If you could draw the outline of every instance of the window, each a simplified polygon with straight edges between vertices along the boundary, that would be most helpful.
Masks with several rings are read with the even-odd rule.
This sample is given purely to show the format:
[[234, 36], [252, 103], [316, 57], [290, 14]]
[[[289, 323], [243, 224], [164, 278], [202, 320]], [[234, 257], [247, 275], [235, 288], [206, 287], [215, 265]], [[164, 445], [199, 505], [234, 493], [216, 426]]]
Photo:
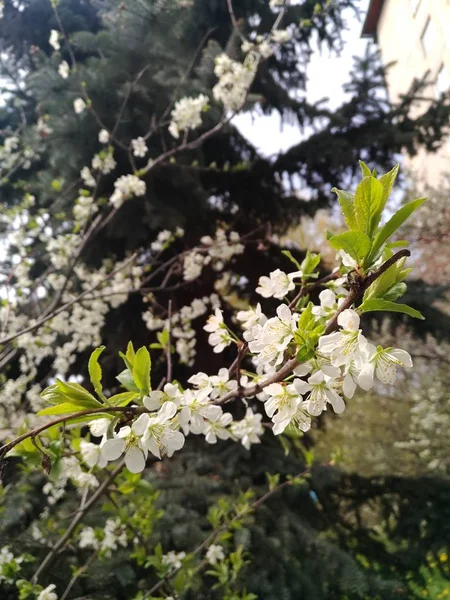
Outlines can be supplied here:
[[435, 33], [434, 28], [432, 22], [429, 17], [425, 26], [421, 36], [421, 43], [425, 56], [431, 56], [433, 48], [435, 41]]
[[443, 63], [437, 75], [435, 83], [435, 89], [436, 97], [438, 97], [443, 93], [447, 92], [450, 88], [450, 80], [447, 69]]
[[415, 16], [418, 10], [421, 0], [410, 0], [410, 3], [413, 16]]

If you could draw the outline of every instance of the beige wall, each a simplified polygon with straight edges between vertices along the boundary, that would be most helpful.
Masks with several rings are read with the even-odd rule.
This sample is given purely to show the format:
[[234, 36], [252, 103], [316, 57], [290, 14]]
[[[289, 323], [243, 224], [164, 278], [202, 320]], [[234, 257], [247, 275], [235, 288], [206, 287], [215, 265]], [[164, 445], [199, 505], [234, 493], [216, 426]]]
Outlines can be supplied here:
[[[388, 74], [388, 87], [391, 100], [396, 102], [402, 93], [408, 90], [414, 78], [423, 76], [430, 69], [430, 76], [434, 81], [443, 65], [444, 75], [450, 84], [450, 0], [420, 0], [415, 15], [413, 8], [418, 0], [385, 0], [377, 29], [378, 39], [384, 64], [395, 61]], [[445, 172], [450, 173], [450, 135], [443, 143], [442, 147], [437, 153], [427, 154], [422, 150], [414, 159], [407, 159], [407, 165], [422, 181], [435, 185], [439, 182], [441, 174]], [[431, 49], [426, 53], [420, 40], [429, 18], [428, 41]], [[431, 85], [426, 92], [433, 97], [436, 93], [435, 85]], [[419, 106], [416, 112], [420, 112]]]

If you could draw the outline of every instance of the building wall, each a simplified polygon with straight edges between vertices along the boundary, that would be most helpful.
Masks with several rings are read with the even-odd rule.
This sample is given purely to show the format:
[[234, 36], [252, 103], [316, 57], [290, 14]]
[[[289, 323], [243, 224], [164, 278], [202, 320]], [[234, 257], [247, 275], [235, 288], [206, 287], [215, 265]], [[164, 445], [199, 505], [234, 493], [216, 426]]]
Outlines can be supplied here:
[[[429, 70], [430, 76], [435, 83], [429, 86], [427, 95], [437, 95], [438, 84], [442, 90], [450, 86], [450, 0], [385, 0], [378, 25], [377, 34], [384, 64], [396, 61], [388, 73], [388, 87], [391, 100], [396, 101], [408, 90], [414, 78], [419, 78]], [[436, 186], [444, 173], [450, 174], [450, 135], [437, 153], [428, 154], [421, 150], [417, 156], [407, 160], [407, 165], [420, 181]], [[417, 113], [426, 106], [416, 108]]]

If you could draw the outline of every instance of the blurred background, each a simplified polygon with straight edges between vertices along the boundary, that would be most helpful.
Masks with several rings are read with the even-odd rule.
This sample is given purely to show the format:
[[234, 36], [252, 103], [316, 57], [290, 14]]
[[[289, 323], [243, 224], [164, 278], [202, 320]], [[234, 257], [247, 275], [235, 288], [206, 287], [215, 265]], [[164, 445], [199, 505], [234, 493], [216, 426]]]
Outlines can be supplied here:
[[[401, 163], [400, 176], [391, 200], [391, 211], [412, 198], [426, 195], [430, 198], [399, 237], [410, 240], [412, 255], [406, 302], [424, 313], [425, 322], [397, 316], [365, 318], [364, 330], [381, 344], [402, 347], [412, 354], [415, 367], [390, 388], [379, 385], [369, 393], [357, 392], [343, 415], [324, 414], [303, 438], [269, 439], [249, 451], [223, 441], [213, 447], [193, 439], [182, 454], [147, 471], [146, 478], [161, 492], [159, 502], [167, 511], [156, 531], [163, 545], [182, 551], [201, 541], [207, 507], [222, 495], [235, 496], [243, 489], [264, 490], [267, 473], [294, 474], [310, 463], [315, 465], [305, 487], [286, 490], [263, 506], [251, 524], [236, 533], [253, 560], [245, 575], [245, 587], [263, 600], [450, 598], [449, 542], [450, 538], [449, 368], [450, 354], [450, 2], [446, 0], [334, 0], [316, 12], [314, 0], [291, 1], [282, 27], [303, 23], [294, 36], [262, 64], [244, 109], [218, 135], [151, 172], [146, 180], [147, 194], [126, 204], [82, 255], [86, 268], [96, 269], [107, 258], [122, 260], [127, 253], [152, 244], [160, 230], [182, 227], [186, 235], [166, 252], [181, 251], [221, 227], [252, 236], [244, 254], [235, 256], [226, 271], [207, 269], [202, 277], [168, 293], [134, 294], [108, 312], [101, 328], [101, 342], [105, 344], [104, 375], [112, 390], [118, 367], [117, 354], [131, 338], [137, 346], [156, 342], [156, 321], [166, 318], [169, 297], [175, 311], [213, 292], [220, 295], [226, 314], [259, 301], [254, 292], [258, 278], [276, 268], [291, 269], [279, 246], [302, 259], [307, 249], [321, 252], [323, 273], [337, 265], [324, 234], [343, 228], [332, 187], [353, 190], [359, 177], [358, 158], [382, 173]], [[126, 143], [145, 133], [173, 98], [209, 92], [214, 84], [213, 59], [223, 50], [238, 61], [241, 57], [239, 34], [232, 28], [227, 0], [59, 0], [58, 12], [73, 49], [63, 43], [56, 54], [49, 45], [50, 30], [60, 28], [48, 0], [5, 0], [0, 25], [0, 138], [4, 140], [18, 130], [31, 148], [39, 140], [39, 150], [3, 175], [0, 202], [5, 212], [15, 208], [28, 193], [34, 197], [29, 214], [45, 218], [54, 231], [62, 230], [73, 207], [80, 170], [98, 150], [98, 118], [110, 127], [122, 110], [117, 136]], [[8, 467], [5, 481], [18, 483], [17, 493], [4, 499], [1, 512], [0, 541], [43, 556], [46, 544], [32, 535], [31, 524], [37, 519], [50, 535], [59, 518], [76, 505], [76, 494], [69, 489], [56, 506], [53, 520], [41, 516], [47, 502], [42, 474]], [[56, 372], [48, 356], [38, 363], [36, 375], [23, 383], [19, 348], [2, 348], [2, 390], [0, 394], [2, 439], [25, 417], [30, 401]], [[97, 563], [79, 583], [78, 598], [136, 598], [143, 573], [121, 549], [106, 563]], [[183, 382], [196, 371], [213, 372], [234, 358], [232, 351], [214, 357], [207, 344], [203, 315], [194, 322], [196, 349], [187, 350], [182, 334], [178, 340], [173, 376]], [[247, 37], [268, 31], [275, 13], [268, 0], [233, 0], [237, 28]], [[3, 222], [1, 261], [4, 286], [19, 251]], [[126, 151], [115, 148], [116, 171], [102, 179], [100, 196], [108, 198], [118, 175], [128, 172]], [[34, 281], [45, 272], [41, 243], [35, 238], [29, 277]], [[74, 114], [72, 101], [80, 95], [80, 81], [88, 92], [96, 113]], [[157, 156], [174, 142], [163, 133], [147, 140], [150, 156]], [[66, 373], [85, 378], [88, 350], [80, 351]], [[61, 59], [77, 63], [78, 77], [61, 78], [57, 72]], [[54, 568], [51, 582], [70, 573], [70, 558], [63, 554]], [[155, 381], [165, 368], [164, 356], [153, 353]], [[216, 122], [220, 110], [214, 106], [204, 116], [204, 129]], [[188, 598], [221, 598], [203, 587]]]

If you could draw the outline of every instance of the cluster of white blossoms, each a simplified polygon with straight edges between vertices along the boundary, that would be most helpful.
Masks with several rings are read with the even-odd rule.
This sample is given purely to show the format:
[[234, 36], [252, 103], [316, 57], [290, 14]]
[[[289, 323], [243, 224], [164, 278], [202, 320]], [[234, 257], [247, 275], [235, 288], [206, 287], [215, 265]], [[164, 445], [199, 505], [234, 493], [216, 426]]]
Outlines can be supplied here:
[[210, 236], [203, 236], [200, 241], [204, 247], [185, 254], [183, 269], [183, 279], [186, 281], [192, 281], [200, 276], [205, 266], [211, 265], [214, 270], [221, 271], [227, 263], [236, 255], [243, 254], [245, 246], [241, 243], [239, 233], [232, 231], [228, 234], [223, 228], [217, 228], [214, 239]]
[[94, 197], [90, 195], [86, 195], [82, 194], [77, 199], [74, 206], [73, 210], [73, 214], [75, 222], [81, 226], [86, 224], [94, 214], [98, 211], [98, 207], [95, 203]]
[[214, 73], [220, 79], [213, 89], [213, 95], [215, 99], [223, 104], [225, 108], [234, 111], [238, 111], [244, 103], [248, 93], [249, 88], [253, 81], [257, 70], [260, 55], [256, 52], [250, 51], [246, 56], [243, 63], [234, 60], [224, 53], [216, 57]]
[[[343, 397], [352, 398], [358, 385], [365, 391], [373, 386], [375, 377], [385, 384], [394, 384], [398, 367], [412, 368], [411, 356], [401, 349], [376, 347], [367, 340], [359, 327], [360, 317], [354, 309], [346, 309], [339, 313], [336, 321], [341, 330], [319, 337], [316, 355], [293, 370], [293, 379], [287, 382], [282, 381], [271, 383], [256, 397], [264, 403], [265, 412], [272, 419], [274, 435], [281, 434], [290, 423], [305, 432], [311, 427], [311, 417], [320, 415], [330, 403], [336, 413], [342, 413], [345, 408]], [[260, 374], [251, 381], [246, 377], [241, 378], [240, 384], [244, 390], [250, 385], [273, 376], [295, 347], [295, 337], [301, 313], [293, 312], [287, 304], [281, 304], [277, 309], [277, 316], [269, 318], [264, 314], [259, 303], [256, 308], [238, 312], [237, 318], [242, 324], [245, 339]], [[218, 307], [203, 328], [210, 334], [208, 340], [214, 352], [219, 353], [238, 339], [225, 323], [222, 312]], [[260, 279], [259, 293], [265, 297], [283, 297], [295, 288], [292, 280], [303, 275], [300, 271], [289, 274], [277, 270]], [[311, 307], [311, 313], [317, 321], [317, 325], [326, 325], [336, 313], [344, 298], [327, 289], [320, 293], [320, 306]], [[236, 383], [230, 382], [229, 387]]]
[[23, 561], [23, 556], [15, 556], [8, 546], [3, 546], [0, 550], [0, 582], [4, 581], [7, 583], [14, 583], [14, 576], [20, 569], [20, 565]]
[[209, 99], [206, 95], [201, 94], [197, 97], [185, 97], [175, 103], [174, 108], [171, 113], [171, 122], [169, 126], [169, 132], [174, 138], [178, 138], [182, 131], [194, 130], [200, 126], [202, 122], [201, 115], [208, 107]]
[[105, 556], [111, 556], [112, 552], [122, 547], [126, 547], [128, 543], [126, 530], [126, 526], [122, 524], [119, 518], [109, 518], [106, 522], [103, 530], [97, 529], [97, 531], [90, 527], [85, 527], [80, 531], [78, 544], [81, 549], [90, 548], [100, 552]]
[[96, 466], [103, 467], [107, 462], [116, 460], [123, 455], [128, 469], [135, 474], [143, 471], [149, 454], [159, 459], [164, 455], [170, 457], [184, 446], [186, 435], [203, 435], [207, 443], [214, 444], [219, 440], [234, 439], [241, 442], [248, 449], [251, 444], [259, 443], [263, 430], [261, 423], [261, 415], [256, 415], [249, 407], [244, 420], [235, 422], [231, 414], [224, 412], [217, 402], [221, 395], [237, 389], [237, 380], [230, 379], [227, 368], [222, 368], [217, 375], [210, 377], [200, 372], [190, 378], [189, 383], [194, 387], [182, 390], [178, 383], [166, 383], [162, 390], [151, 391], [143, 400], [144, 413], [139, 415], [131, 425], [122, 426], [118, 431], [111, 431], [110, 420], [106, 418], [92, 421], [90, 425], [91, 435], [102, 438], [99, 444], [84, 442], [81, 451], [84, 462], [91, 468]]
[[146, 191], [146, 186], [145, 182], [135, 175], [123, 175], [116, 180], [114, 184], [115, 189], [108, 202], [117, 209], [127, 200], [135, 196], [143, 196]]
[[245, 40], [241, 46], [242, 51], [247, 54], [251, 52], [260, 55], [262, 59], [268, 59], [275, 51], [277, 46], [288, 42], [292, 37], [292, 32], [288, 30], [281, 30], [277, 29], [270, 32], [268, 36], [256, 35], [254, 40]]
[[116, 162], [113, 155], [111, 147], [108, 152], [104, 150], [98, 154], [96, 154], [92, 160], [91, 164], [93, 169], [99, 171], [103, 174], [107, 174], [113, 171], [116, 166]]
[[155, 240], [151, 243], [150, 247], [153, 252], [157, 253], [167, 249], [176, 239], [184, 236], [184, 231], [181, 227], [177, 227], [174, 232], [166, 229], [159, 232]]

